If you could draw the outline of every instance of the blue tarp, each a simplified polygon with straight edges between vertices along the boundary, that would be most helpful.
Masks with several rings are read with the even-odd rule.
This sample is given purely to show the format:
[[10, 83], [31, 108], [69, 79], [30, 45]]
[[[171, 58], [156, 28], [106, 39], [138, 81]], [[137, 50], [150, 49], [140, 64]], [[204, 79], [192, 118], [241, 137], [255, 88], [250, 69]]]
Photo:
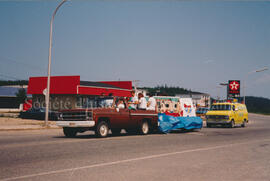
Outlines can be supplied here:
[[161, 132], [167, 133], [171, 131], [171, 130], [184, 129], [188, 130], [193, 129], [201, 129], [203, 125], [203, 122], [201, 118], [199, 117], [176, 117], [167, 115], [163, 113], [159, 113], [158, 116], [159, 128]]

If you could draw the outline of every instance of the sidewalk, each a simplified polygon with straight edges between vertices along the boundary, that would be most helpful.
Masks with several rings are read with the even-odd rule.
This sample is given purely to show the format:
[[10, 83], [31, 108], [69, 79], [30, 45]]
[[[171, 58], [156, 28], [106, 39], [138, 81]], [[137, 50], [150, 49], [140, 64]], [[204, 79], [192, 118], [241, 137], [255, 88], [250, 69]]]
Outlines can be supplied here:
[[17, 118], [5, 117], [0, 117], [0, 131], [4, 131], [21, 130], [31, 130], [48, 129], [57, 129], [61, 128], [55, 125], [57, 124], [53, 121], [48, 121], [49, 127], [45, 127], [44, 125], [45, 121], [26, 119]]

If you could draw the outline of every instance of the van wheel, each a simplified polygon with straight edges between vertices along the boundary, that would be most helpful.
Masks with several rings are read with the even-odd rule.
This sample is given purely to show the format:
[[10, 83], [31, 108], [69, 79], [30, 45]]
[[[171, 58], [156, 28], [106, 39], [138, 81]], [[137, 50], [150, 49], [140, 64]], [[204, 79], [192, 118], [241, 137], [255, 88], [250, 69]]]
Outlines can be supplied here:
[[98, 137], [102, 138], [107, 137], [109, 130], [108, 124], [104, 121], [100, 121], [102, 122], [99, 122], [96, 128], [95, 132]]
[[113, 129], [111, 129], [112, 134], [115, 135], [120, 135], [121, 131], [121, 129], [115, 128]]
[[142, 123], [140, 127], [140, 130], [139, 130], [141, 134], [145, 135], [149, 133], [149, 123], [146, 121], [142, 122]]
[[235, 127], [235, 123], [234, 120], [231, 120], [230, 124], [230, 128], [234, 128]]
[[67, 137], [71, 138], [75, 137], [77, 133], [76, 129], [67, 127], [64, 127], [63, 130], [64, 135]]
[[244, 118], [243, 124], [242, 122], [241, 127], [246, 127], [246, 120]]

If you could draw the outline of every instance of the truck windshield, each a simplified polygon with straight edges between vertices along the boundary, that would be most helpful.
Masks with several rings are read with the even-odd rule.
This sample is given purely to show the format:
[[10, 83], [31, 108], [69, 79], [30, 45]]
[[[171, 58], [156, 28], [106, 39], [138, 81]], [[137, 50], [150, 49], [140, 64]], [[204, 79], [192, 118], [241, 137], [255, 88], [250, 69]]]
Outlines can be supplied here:
[[210, 110], [231, 110], [231, 105], [222, 104], [224, 105], [219, 104], [221, 105], [212, 105]]

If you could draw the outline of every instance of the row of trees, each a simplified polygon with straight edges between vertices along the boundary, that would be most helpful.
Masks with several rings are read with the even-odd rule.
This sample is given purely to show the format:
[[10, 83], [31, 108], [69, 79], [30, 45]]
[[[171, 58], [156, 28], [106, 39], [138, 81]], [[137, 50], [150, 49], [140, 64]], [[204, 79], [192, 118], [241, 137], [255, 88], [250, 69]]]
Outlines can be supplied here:
[[246, 105], [249, 112], [255, 113], [268, 114], [270, 115], [270, 99], [259, 97], [247, 96], [246, 99]]
[[150, 87], [142, 87], [139, 89], [144, 89], [148, 91], [150, 93], [159, 95], [170, 96], [174, 96], [178, 94], [188, 94], [197, 93], [199, 92], [194, 92], [190, 90], [184, 88], [178, 87], [173, 87], [175, 86], [169, 87], [165, 85], [163, 86], [157, 86], [152, 88]]
[[26, 80], [14, 80], [16, 81], [10, 80], [0, 80], [0, 86], [13, 85], [28, 85], [28, 81]]

